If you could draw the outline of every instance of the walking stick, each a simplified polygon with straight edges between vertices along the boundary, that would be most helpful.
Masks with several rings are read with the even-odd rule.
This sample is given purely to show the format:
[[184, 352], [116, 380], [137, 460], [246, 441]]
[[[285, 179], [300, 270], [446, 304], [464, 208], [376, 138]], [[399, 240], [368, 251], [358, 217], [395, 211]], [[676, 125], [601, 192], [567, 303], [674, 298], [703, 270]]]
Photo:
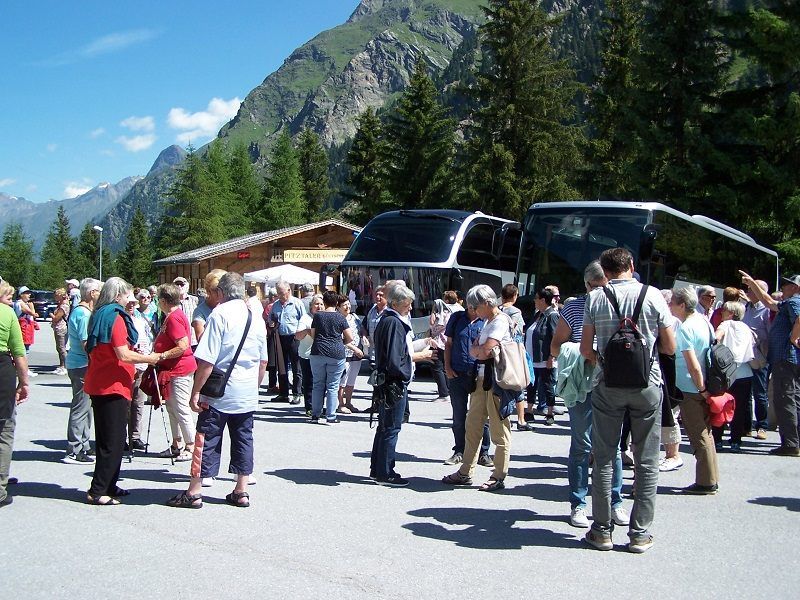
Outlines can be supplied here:
[[[161, 394], [160, 387], [157, 375], [155, 378], [155, 387], [154, 385], [156, 399], [155, 397], [153, 401], [157, 400], [162, 416], [162, 420], [165, 432], [165, 436], [167, 443], [171, 445], [167, 428], [166, 420], [166, 416], [164, 414], [164, 406]], [[175, 466], [174, 457], [170, 454], [170, 460], [172, 465]]]

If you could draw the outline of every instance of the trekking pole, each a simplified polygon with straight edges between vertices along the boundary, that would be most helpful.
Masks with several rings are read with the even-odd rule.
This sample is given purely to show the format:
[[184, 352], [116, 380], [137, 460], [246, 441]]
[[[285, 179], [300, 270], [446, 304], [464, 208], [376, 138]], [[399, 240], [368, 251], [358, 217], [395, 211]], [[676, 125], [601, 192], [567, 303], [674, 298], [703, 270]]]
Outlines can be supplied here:
[[150, 411], [148, 420], [147, 435], [146, 448], [146, 452], [149, 452], [149, 444], [151, 428], [153, 408], [152, 401], [151, 399], [150, 406]]

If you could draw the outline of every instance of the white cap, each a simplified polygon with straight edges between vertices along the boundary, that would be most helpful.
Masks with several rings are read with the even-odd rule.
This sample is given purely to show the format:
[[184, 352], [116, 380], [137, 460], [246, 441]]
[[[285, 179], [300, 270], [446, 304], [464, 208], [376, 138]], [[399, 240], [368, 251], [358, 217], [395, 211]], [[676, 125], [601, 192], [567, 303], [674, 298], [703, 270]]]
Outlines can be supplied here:
[[24, 293], [28, 292], [31, 290], [28, 287], [23, 285], [22, 287], [21, 285], [18, 291], [18, 294], [21, 295]]
[[80, 285], [78, 280], [76, 279], [66, 279], [65, 282], [67, 284], [71, 284], [77, 287]]

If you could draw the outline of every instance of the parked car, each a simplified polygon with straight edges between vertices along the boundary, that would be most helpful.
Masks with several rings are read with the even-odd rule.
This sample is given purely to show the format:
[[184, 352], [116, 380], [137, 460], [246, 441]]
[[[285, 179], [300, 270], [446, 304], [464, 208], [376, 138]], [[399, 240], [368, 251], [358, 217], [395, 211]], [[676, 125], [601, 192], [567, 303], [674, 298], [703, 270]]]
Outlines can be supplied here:
[[42, 290], [31, 290], [31, 300], [33, 303], [40, 320], [48, 320], [57, 307], [54, 292]]

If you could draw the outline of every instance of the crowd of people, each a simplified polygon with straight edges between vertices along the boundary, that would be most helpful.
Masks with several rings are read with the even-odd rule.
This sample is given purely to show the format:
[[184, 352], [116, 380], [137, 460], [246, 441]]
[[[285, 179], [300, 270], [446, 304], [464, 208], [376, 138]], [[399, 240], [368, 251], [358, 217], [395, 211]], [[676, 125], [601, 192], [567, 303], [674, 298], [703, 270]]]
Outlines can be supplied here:
[[[497, 292], [485, 284], [472, 287], [462, 299], [452, 290], [433, 303], [426, 339], [415, 339], [410, 316], [415, 296], [402, 280], [390, 280], [373, 290], [373, 302], [361, 318], [353, 313], [353, 299], [330, 290], [319, 294], [308, 284], [293, 294], [289, 283], [280, 283], [263, 297], [237, 273], [213, 270], [204, 278], [201, 297], [189, 294], [189, 282], [182, 277], [156, 287], [135, 289], [121, 278], [69, 280], [56, 292], [57, 306], [51, 317], [59, 363], [55, 373], [69, 376], [73, 395], [68, 417], [64, 462], [95, 465], [86, 500], [95, 505], [115, 505], [130, 492], [117, 486], [124, 451], [149, 451], [141, 436], [143, 406], [165, 404], [171, 429], [171, 445], [156, 456], [191, 463], [189, 488], [169, 499], [169, 506], [200, 509], [203, 489], [218, 475], [224, 428], [230, 432], [230, 469], [237, 482], [225, 500], [234, 507], [249, 507], [248, 485], [253, 485], [253, 420], [263, 379], [279, 401], [303, 405], [310, 424], [337, 424], [340, 415], [358, 412], [351, 395], [364, 359], [371, 365], [372, 403], [362, 409], [378, 415], [369, 474], [377, 484], [401, 488], [409, 483], [396, 470], [395, 450], [402, 426], [408, 419], [408, 389], [419, 361], [430, 363], [439, 399], [452, 405], [453, 454], [443, 462], [459, 468], [442, 479], [444, 485], [471, 486], [477, 465], [493, 469], [479, 491], [503, 490], [511, 458], [512, 430], [531, 431], [539, 414], [545, 427], [557, 422], [556, 398], [561, 398], [569, 415], [570, 441], [565, 498], [570, 504], [569, 523], [587, 529], [585, 541], [599, 550], [611, 550], [614, 526], [628, 526], [629, 550], [642, 553], [651, 547], [658, 473], [683, 467], [679, 449], [682, 425], [695, 455], [695, 482], [682, 491], [689, 495], [716, 495], [720, 484], [717, 451], [741, 452], [743, 437], [765, 440], [772, 406], [782, 441], [772, 455], [800, 457], [800, 275], [781, 279], [781, 291], [770, 296], [767, 284], [741, 271], [742, 287], [725, 287], [721, 303], [711, 285], [660, 290], [639, 283], [632, 255], [622, 247], [606, 251], [584, 269], [585, 294], [562, 300], [555, 284], [535, 291], [535, 313], [527, 320], [515, 305], [520, 291], [510, 283]], [[0, 282], [0, 503], [6, 503], [16, 404], [27, 399], [30, 372], [26, 359], [38, 321], [27, 287]], [[525, 345], [531, 384], [520, 392], [501, 387], [493, 368], [502, 346], [515, 343]], [[727, 346], [736, 362], [736, 373], [724, 394], [707, 390], [712, 346]], [[633, 508], [629, 515], [622, 504], [623, 467], [634, 467]], [[587, 513], [591, 469], [591, 522]]]

